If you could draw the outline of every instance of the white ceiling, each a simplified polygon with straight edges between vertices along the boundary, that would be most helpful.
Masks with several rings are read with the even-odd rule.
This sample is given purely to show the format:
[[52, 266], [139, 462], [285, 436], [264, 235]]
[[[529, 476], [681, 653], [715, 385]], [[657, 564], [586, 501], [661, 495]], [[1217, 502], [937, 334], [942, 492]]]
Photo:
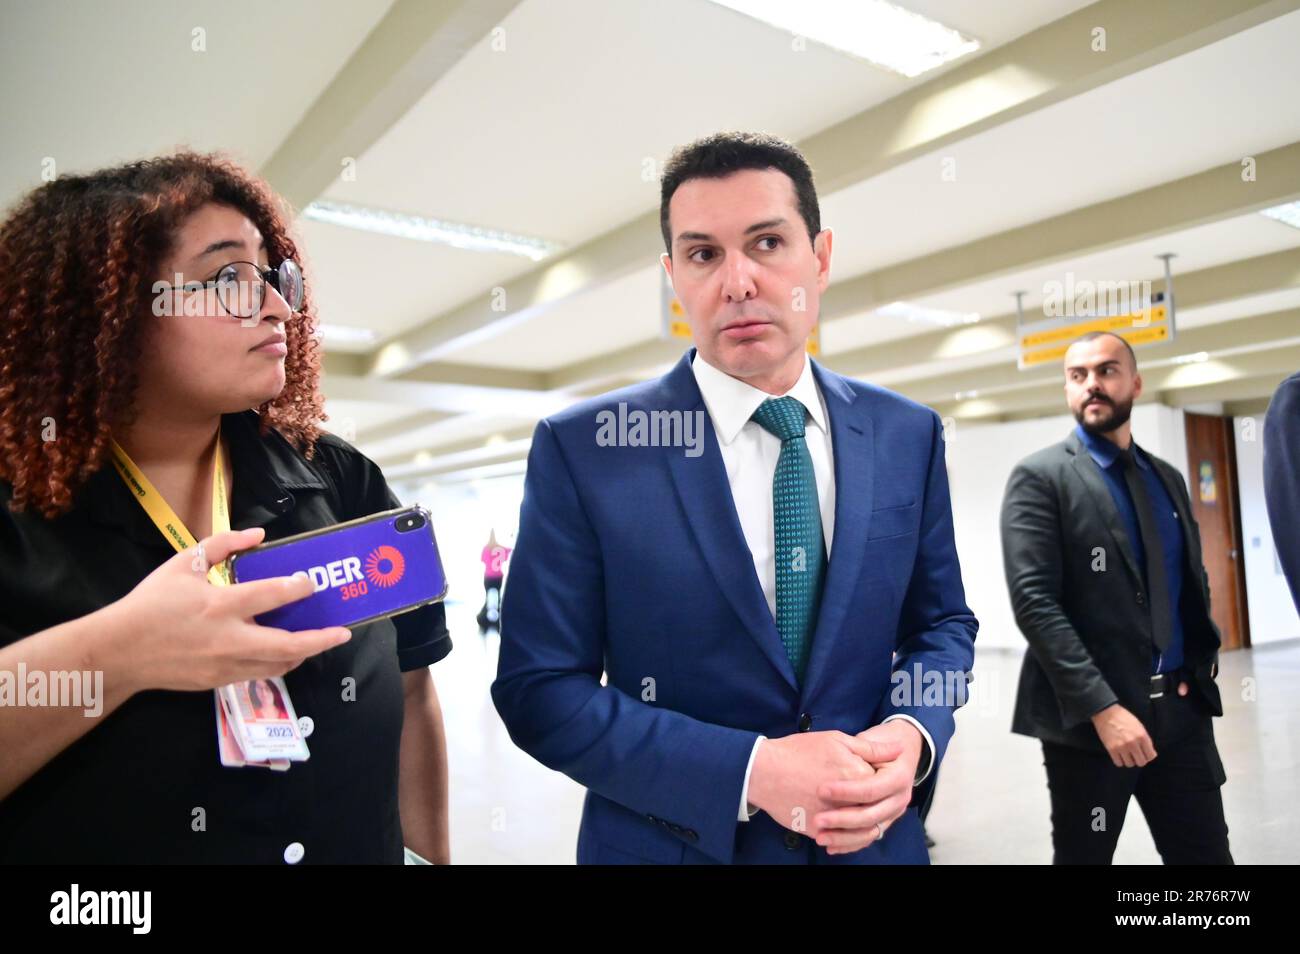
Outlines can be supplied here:
[[[192, 0], [182, 3], [171, 0], [60, 0], [56, 4], [34, 0], [4, 0], [0, 33], [0, 129], [5, 146], [0, 152], [0, 209], [42, 182], [42, 160], [53, 157], [58, 173], [65, 174], [160, 154], [183, 144], [201, 150], [223, 149], [256, 169], [271, 156], [303, 114], [392, 5], [392, 0], [352, 0], [330, 3], [327, 16], [315, 0]], [[205, 52], [193, 50], [195, 29], [204, 30]]]
[[[703, 0], [610, 3], [605, 0], [523, 0], [499, 23], [504, 50], [483, 36], [358, 156], [355, 181], [334, 181], [322, 197], [538, 236], [575, 248], [658, 208], [658, 167], [674, 145], [720, 128], [753, 128], [801, 140], [932, 79], [935, 72], [910, 81], [814, 43], [796, 52], [788, 35]], [[286, 0], [273, 4], [236, 0], [26, 3], [0, 0], [0, 130], [0, 206], [40, 183], [42, 159], [53, 156], [61, 173], [164, 152], [177, 145], [226, 150], [256, 170], [266, 163], [391, 8], [391, 0]], [[836, 232], [835, 283], [1299, 142], [1300, 12], [1293, 12], [977, 132], [822, 197], [823, 222]], [[538, 265], [517, 255], [471, 252], [364, 233], [300, 219], [297, 223], [319, 312], [326, 323], [371, 329], [385, 343], [533, 271]], [[962, 285], [916, 296], [917, 304], [998, 317], [1014, 310], [1013, 290], [1026, 289], [1026, 308], [1037, 307], [1047, 281], [1161, 277], [1157, 252], [1174, 252], [1175, 289], [1178, 274], [1299, 247], [1300, 232], [1251, 213], [1248, 182], [1239, 212], [1216, 221], [1000, 274], [991, 269]], [[661, 272], [651, 257], [641, 267], [597, 277], [589, 289], [439, 354], [439, 362], [505, 371], [546, 372], [659, 341]], [[416, 419], [419, 399], [398, 401], [332, 397], [325, 377], [329, 422], [373, 456], [406, 461], [417, 451], [458, 453], [447, 464], [470, 469], [487, 439], [517, 432], [572, 398], [562, 393], [523, 398], [479, 388], [442, 403], [465, 412], [369, 442], [366, 433]], [[964, 0], [898, 0], [983, 42], [979, 56], [1086, 6], [1077, 0], [974, 4]], [[996, 329], [978, 324], [955, 330], [939, 349], [872, 377], [895, 386], [959, 370], [1015, 361]], [[825, 324], [821, 340], [826, 356], [933, 332], [935, 327], [864, 313]], [[1184, 329], [1300, 306], [1300, 289], [1283, 288], [1178, 312]], [[1011, 69], [1006, 79], [1035, 89], [1050, 79]], [[191, 51], [191, 30], [205, 28], [207, 52]], [[956, 182], [943, 182], [941, 160], [956, 160]], [[977, 88], [956, 104], [981, 114]], [[330, 346], [331, 351], [371, 352], [373, 345]], [[648, 348], [642, 374], [662, 364]]]
[[517, 326], [509, 333], [454, 352], [448, 359], [457, 363], [550, 371], [568, 364], [657, 338], [661, 329], [660, 290], [663, 283], [661, 265], [655, 263], [572, 299]]
[[[837, 275], [848, 277], [1190, 175], [1300, 139], [1300, 110], [1294, 105], [1300, 85], [1300, 15], [1299, 11], [1017, 119], [897, 167], [833, 195], [823, 201], [823, 221], [837, 231]], [[955, 158], [956, 182], [941, 180], [942, 159]]]
[[[704, 0], [658, 0], [654, 3], [610, 3], [605, 0], [525, 0], [503, 22], [504, 50], [485, 37], [409, 113], [361, 157], [356, 181], [336, 183], [328, 192], [329, 198], [407, 211], [576, 244], [658, 206], [658, 184], [647, 161], [662, 162], [673, 145], [722, 128], [760, 128], [797, 140], [901, 92], [910, 81], [814, 43], [797, 52], [781, 32]], [[1074, 0], [1025, 4], [1020, 10], [967, 12], [971, 32], [998, 44], [1086, 4]], [[962, 3], [929, 3], [929, 7], [956, 8]]]
[[[936, 356], [934, 361], [876, 371], [869, 376], [873, 382], [888, 387], [898, 387], [913, 381], [941, 377], [959, 372], [999, 365], [1015, 368], [1017, 360], [1017, 348], [1005, 345], [1006, 335], [998, 329], [976, 324], [960, 330], [948, 343], [947, 352]], [[1293, 309], [1300, 309], [1300, 287], [1248, 296], [1201, 306], [1176, 308], [1175, 323], [1177, 332]], [[1014, 383], [1015, 377], [1009, 372], [1006, 382]], [[1296, 322], [1296, 334], [1300, 336], [1300, 322]], [[1250, 340], [1243, 335], [1243, 343]]]
[[411, 409], [404, 405], [373, 401], [326, 398], [325, 409], [328, 418], [327, 429], [350, 440], [401, 419], [411, 413]]
[[[1300, 111], [1289, 107], [1300, 82], [1300, 58], [1291, 54], [1300, 42], [1300, 13], [1293, 13], [1148, 70], [1072, 98], [867, 179], [863, 183], [822, 198], [823, 222], [837, 233], [832, 274], [838, 280], [1149, 187], [1300, 139]], [[918, 298], [916, 304], [993, 316], [1014, 311], [1013, 291], [1027, 289], [1026, 308], [1040, 303], [1043, 284], [1074, 270], [1076, 277], [1158, 279], [1163, 267], [1154, 255], [1175, 252], [1174, 271], [1187, 271], [1300, 245], [1300, 232], [1259, 215], [1248, 215]], [[491, 341], [457, 350], [444, 359], [459, 363], [548, 370], [659, 335], [658, 267], [652, 265], [630, 277], [596, 288], [510, 329]], [[865, 315], [827, 324], [822, 343], [827, 354], [933, 330], [933, 326]], [[940, 181], [940, 159], [950, 155], [957, 158], [957, 182]], [[1215, 115], [1214, 136], [1207, 136], [1203, 116]], [[1238, 106], [1248, 89], [1251, 108]]]
[[[658, 206], [658, 168], [673, 146], [722, 128], [757, 128], [798, 140], [887, 99], [915, 83], [815, 43], [796, 53], [785, 34], [705, 0], [659, 0], [652, 4], [580, 0], [525, 0], [502, 23], [504, 50], [486, 36], [396, 124], [358, 159], [355, 180], [334, 182], [325, 195], [335, 201], [396, 210], [577, 245]], [[521, 257], [479, 281], [490, 265], [447, 260], [438, 253], [410, 249], [401, 261], [435, 277], [420, 301], [398, 292], [380, 297], [384, 335], [416, 325], [534, 266]], [[969, 32], [995, 46], [1086, 4], [1073, 0], [1041, 1], [1009, 9], [966, 12]], [[340, 267], [328, 280], [339, 302], [375, 301], [373, 291], [359, 285], [364, 270]], [[479, 363], [476, 351], [456, 358]], [[963, 4], [948, 2], [928, 5], [953, 9]], [[519, 366], [508, 354], [503, 366]]]
[[[530, 270], [536, 264], [525, 257], [502, 253], [482, 253], [355, 230], [299, 217], [296, 227], [303, 240], [307, 271], [322, 322], [374, 330], [380, 342], [482, 292], [486, 298], [493, 286]], [[374, 345], [359, 344], [334, 346], [339, 351], [368, 351]]]
[[1075, 279], [1125, 281], [1162, 279], [1164, 265], [1155, 256], [1172, 251], [1177, 257], [1170, 261], [1176, 294], [1178, 274], [1292, 248], [1300, 248], [1300, 232], [1259, 214], [1253, 213], [1148, 239], [1090, 255], [1084, 255], [917, 299], [917, 303], [936, 308], [977, 312], [989, 317], [1008, 314], [1015, 310], [1013, 291], [1028, 290], [1024, 300], [1026, 309], [1041, 305], [1047, 282], [1065, 282], [1067, 270]]
[[[1165, 235], [1090, 255], [1079, 256], [914, 299], [916, 305], [995, 318], [1015, 311], [1014, 291], [1027, 290], [1023, 305], [1027, 311], [1041, 305], [1047, 282], [1065, 282], [1067, 270], [1075, 280], [1152, 281], [1163, 278], [1163, 263], [1155, 256], [1169, 251], [1178, 256], [1170, 262], [1177, 289], [1177, 274], [1300, 246], [1300, 231], [1255, 213]], [[447, 359], [462, 364], [547, 371], [632, 345], [655, 340], [660, 332], [659, 265], [654, 265], [572, 299], [521, 324], [494, 339], [455, 352]], [[934, 331], [937, 326], [868, 312], [826, 323], [822, 330], [821, 347], [827, 355]], [[833, 262], [833, 274], [839, 275], [838, 259]]]
[[[1231, 321], [1258, 315], [1269, 314], [1290, 309], [1300, 309], [1300, 287], [1246, 296], [1199, 307], [1182, 309], [1178, 315], [1178, 323], [1180, 328], [1191, 328]], [[1297, 322], [1296, 332], [1300, 335], [1300, 322]]]

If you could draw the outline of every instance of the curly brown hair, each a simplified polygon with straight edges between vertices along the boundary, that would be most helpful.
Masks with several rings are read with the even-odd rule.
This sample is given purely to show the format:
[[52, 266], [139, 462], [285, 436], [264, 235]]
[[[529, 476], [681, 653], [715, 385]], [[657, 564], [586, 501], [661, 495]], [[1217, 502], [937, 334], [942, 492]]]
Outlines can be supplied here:
[[[109, 461], [111, 438], [135, 421], [136, 366], [143, 322], [150, 317], [151, 288], [185, 218], [210, 201], [228, 205], [245, 214], [260, 230], [273, 267], [286, 257], [303, 262], [286, 224], [289, 210], [267, 185], [223, 154], [180, 151], [173, 155], [125, 164], [84, 175], [61, 177], [26, 194], [0, 227], [0, 477], [12, 485], [11, 510], [33, 507], [50, 519], [68, 510], [79, 487]], [[299, 319], [287, 323], [286, 383], [279, 395], [257, 408], [264, 437], [272, 425], [310, 460], [325, 416], [319, 387], [320, 357], [314, 332], [315, 318], [309, 282]], [[58, 440], [43, 439], [50, 423], [57, 429]]]

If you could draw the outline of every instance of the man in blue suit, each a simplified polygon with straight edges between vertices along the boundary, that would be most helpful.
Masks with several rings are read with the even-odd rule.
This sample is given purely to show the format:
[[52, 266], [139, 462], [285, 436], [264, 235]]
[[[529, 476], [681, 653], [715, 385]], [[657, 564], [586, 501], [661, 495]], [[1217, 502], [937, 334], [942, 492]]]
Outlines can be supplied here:
[[573, 406], [539, 423], [532, 442], [511, 581], [504, 598], [499, 669], [491, 694], [513, 740], [526, 752], [588, 788], [578, 843], [579, 863], [928, 863], [918, 812], [954, 729], [953, 712], [966, 696], [977, 624], [965, 602], [954, 539], [941, 424], [934, 412], [894, 393], [833, 374], [808, 358], [806, 348], [829, 277], [832, 235], [822, 228], [810, 169], [794, 146], [773, 137], [737, 133], [712, 136], [675, 151], [664, 169], [661, 204], [665, 268], [686, 313], [696, 344], [666, 376]]

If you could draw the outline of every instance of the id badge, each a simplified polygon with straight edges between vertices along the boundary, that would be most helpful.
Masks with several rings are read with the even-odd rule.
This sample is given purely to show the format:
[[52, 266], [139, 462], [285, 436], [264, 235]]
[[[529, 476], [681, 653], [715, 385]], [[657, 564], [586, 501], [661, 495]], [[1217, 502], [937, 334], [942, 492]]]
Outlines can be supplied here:
[[243, 756], [220, 699], [219, 690], [213, 690], [213, 696], [219, 758], [222, 765], [228, 767], [257, 767], [280, 771], [287, 771], [290, 765], [289, 759], [280, 759], [261, 761], [248, 761]]
[[286, 686], [281, 676], [251, 680], [224, 686], [218, 691], [233, 736], [245, 761], [256, 761], [280, 759], [303, 762], [309, 758], [309, 752], [298, 726], [298, 721]]

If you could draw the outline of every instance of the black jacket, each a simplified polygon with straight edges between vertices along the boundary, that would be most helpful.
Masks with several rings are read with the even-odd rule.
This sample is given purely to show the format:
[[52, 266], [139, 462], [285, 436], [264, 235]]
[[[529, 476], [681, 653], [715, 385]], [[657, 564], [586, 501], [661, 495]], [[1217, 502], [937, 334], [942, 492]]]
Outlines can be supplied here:
[[[353, 628], [353, 640], [308, 659], [284, 677], [297, 715], [311, 718], [310, 758], [281, 773], [258, 768], [225, 768], [219, 763], [213, 693], [152, 690], [135, 694], [0, 802], [0, 864], [285, 863], [289, 846], [301, 846], [303, 863], [402, 863], [403, 841], [398, 808], [399, 746], [404, 713], [402, 672], [420, 669], [444, 657], [452, 649], [441, 602]], [[32, 510], [15, 513], [8, 508], [12, 487], [0, 480], [0, 646], [99, 609], [121, 598], [175, 552], [109, 464], [79, 489], [72, 510], [50, 521]], [[346, 441], [323, 433], [310, 462], [274, 428], [261, 436], [257, 411], [222, 415], [234, 474], [229, 518], [233, 529], [263, 526], [269, 541], [399, 506], [378, 467]]]
[[[1012, 725], [1013, 732], [1088, 749], [1103, 749], [1089, 717], [1117, 701], [1151, 729], [1150, 683], [1154, 645], [1146, 587], [1119, 513], [1101, 471], [1074, 431], [1063, 442], [1035, 453], [1018, 464], [1008, 480], [1000, 518], [1004, 565], [1016, 621], [1030, 645], [1022, 666]], [[1215, 680], [1220, 635], [1209, 615], [1208, 581], [1202, 562], [1200, 539], [1183, 478], [1170, 464], [1147, 454], [1175, 505], [1184, 530], [1184, 582], [1180, 610], [1183, 623], [1185, 668], [1193, 674], [1191, 691], [1199, 693], [1215, 715], [1222, 715], [1222, 704]]]

